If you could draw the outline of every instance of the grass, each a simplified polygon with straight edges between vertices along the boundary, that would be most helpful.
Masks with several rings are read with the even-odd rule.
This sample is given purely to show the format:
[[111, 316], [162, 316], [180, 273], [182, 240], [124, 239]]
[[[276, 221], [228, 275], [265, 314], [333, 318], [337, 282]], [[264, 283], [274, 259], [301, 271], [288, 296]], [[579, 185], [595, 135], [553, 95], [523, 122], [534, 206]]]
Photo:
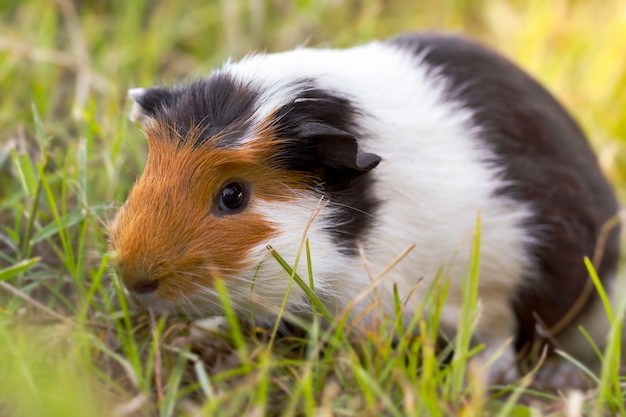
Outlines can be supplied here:
[[[241, 327], [233, 315], [227, 315], [229, 329], [207, 330], [179, 318], [158, 317], [130, 310], [108, 265], [105, 227], [143, 167], [147, 147], [138, 128], [127, 121], [126, 89], [203, 75], [229, 56], [240, 57], [250, 50], [283, 50], [302, 44], [344, 46], [413, 29], [438, 28], [465, 32], [506, 53], [550, 87], [583, 124], [599, 155], [603, 168], [623, 198], [626, 175], [626, 54], [626, 6], [619, 0], [564, 1], [444, 0], [439, 2], [331, 1], [123, 1], [95, 2], [5, 0], [0, 5], [0, 415], [33, 416], [307, 415], [478, 416], [610, 415], [625, 414], [622, 383], [618, 373], [623, 305], [611, 311], [613, 330], [596, 390], [559, 395], [531, 391], [527, 379], [500, 391], [486, 392], [479, 382], [479, 368], [467, 359], [474, 353], [469, 346], [474, 307], [475, 267], [468, 274], [464, 321], [452, 360], [435, 348], [438, 313], [447, 288], [443, 280], [422, 307], [429, 318], [417, 315], [405, 328], [420, 330], [418, 338], [400, 330], [400, 316], [384, 317], [379, 329], [358, 333], [345, 331], [352, 325], [344, 316], [334, 316], [321, 308], [305, 332], [276, 338], [277, 330]], [[294, 276], [295, 285], [307, 285], [311, 278]]]

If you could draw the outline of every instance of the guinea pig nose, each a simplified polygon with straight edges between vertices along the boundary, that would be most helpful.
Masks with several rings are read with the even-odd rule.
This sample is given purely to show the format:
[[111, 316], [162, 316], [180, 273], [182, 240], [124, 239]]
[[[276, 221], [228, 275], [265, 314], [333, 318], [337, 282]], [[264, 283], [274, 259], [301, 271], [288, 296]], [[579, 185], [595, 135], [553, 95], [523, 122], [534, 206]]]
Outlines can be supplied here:
[[145, 294], [154, 292], [158, 288], [159, 282], [158, 280], [151, 280], [146, 279], [135, 282], [128, 286], [129, 290], [137, 294]]

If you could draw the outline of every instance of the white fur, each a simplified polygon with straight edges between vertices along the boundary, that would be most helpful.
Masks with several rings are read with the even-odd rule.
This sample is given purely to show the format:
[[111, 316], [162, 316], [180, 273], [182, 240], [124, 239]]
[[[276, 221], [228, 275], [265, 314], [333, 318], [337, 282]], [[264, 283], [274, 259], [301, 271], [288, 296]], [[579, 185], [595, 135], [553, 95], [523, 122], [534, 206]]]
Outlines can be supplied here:
[[128, 95], [133, 101], [131, 111], [129, 116], [129, 120], [133, 122], [139, 122], [144, 123], [148, 121], [149, 117], [146, 113], [142, 106], [139, 105], [138, 102], [145, 93], [147, 91], [143, 88], [133, 88], [128, 91]]

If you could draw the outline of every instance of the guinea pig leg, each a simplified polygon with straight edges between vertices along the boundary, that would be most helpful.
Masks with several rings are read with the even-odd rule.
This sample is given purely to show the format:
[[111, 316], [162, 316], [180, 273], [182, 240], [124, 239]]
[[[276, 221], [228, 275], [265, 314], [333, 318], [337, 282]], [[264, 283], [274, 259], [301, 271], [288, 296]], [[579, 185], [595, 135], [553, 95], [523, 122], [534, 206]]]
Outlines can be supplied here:
[[[586, 334], [591, 338], [600, 350], [605, 349], [605, 343], [611, 330], [609, 320], [603, 303], [597, 298], [585, 313], [576, 319], [566, 330], [554, 337], [556, 348], [566, 352], [593, 372], [599, 371], [601, 362], [591, 344], [580, 329], [585, 329]], [[533, 385], [543, 389], [580, 389], [585, 388], [591, 382], [580, 368], [569, 360], [559, 357], [555, 354], [544, 363], [537, 373]], [[612, 306], [617, 305], [616, 292], [613, 288], [614, 277], [610, 277], [605, 286], [605, 290], [609, 294]]]

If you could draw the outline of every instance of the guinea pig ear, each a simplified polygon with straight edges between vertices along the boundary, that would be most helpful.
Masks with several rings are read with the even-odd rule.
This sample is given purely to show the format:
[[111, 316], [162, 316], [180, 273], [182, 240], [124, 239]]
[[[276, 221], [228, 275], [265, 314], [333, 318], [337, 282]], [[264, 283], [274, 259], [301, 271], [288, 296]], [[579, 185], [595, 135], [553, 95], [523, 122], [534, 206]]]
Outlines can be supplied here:
[[133, 100], [133, 104], [129, 118], [134, 122], [139, 122], [144, 124], [150, 120], [155, 118], [159, 110], [172, 104], [174, 100], [174, 96], [171, 90], [165, 88], [155, 87], [150, 88], [134, 88], [129, 90], [128, 93], [129, 97]]
[[355, 171], [359, 173], [364, 173], [370, 171], [378, 165], [382, 158], [376, 154], [370, 153], [359, 153], [358, 143], [354, 136], [342, 130], [323, 123], [315, 122], [309, 122], [301, 125], [301, 136], [308, 137], [314, 139], [317, 150], [317, 154], [320, 162], [330, 168]]

